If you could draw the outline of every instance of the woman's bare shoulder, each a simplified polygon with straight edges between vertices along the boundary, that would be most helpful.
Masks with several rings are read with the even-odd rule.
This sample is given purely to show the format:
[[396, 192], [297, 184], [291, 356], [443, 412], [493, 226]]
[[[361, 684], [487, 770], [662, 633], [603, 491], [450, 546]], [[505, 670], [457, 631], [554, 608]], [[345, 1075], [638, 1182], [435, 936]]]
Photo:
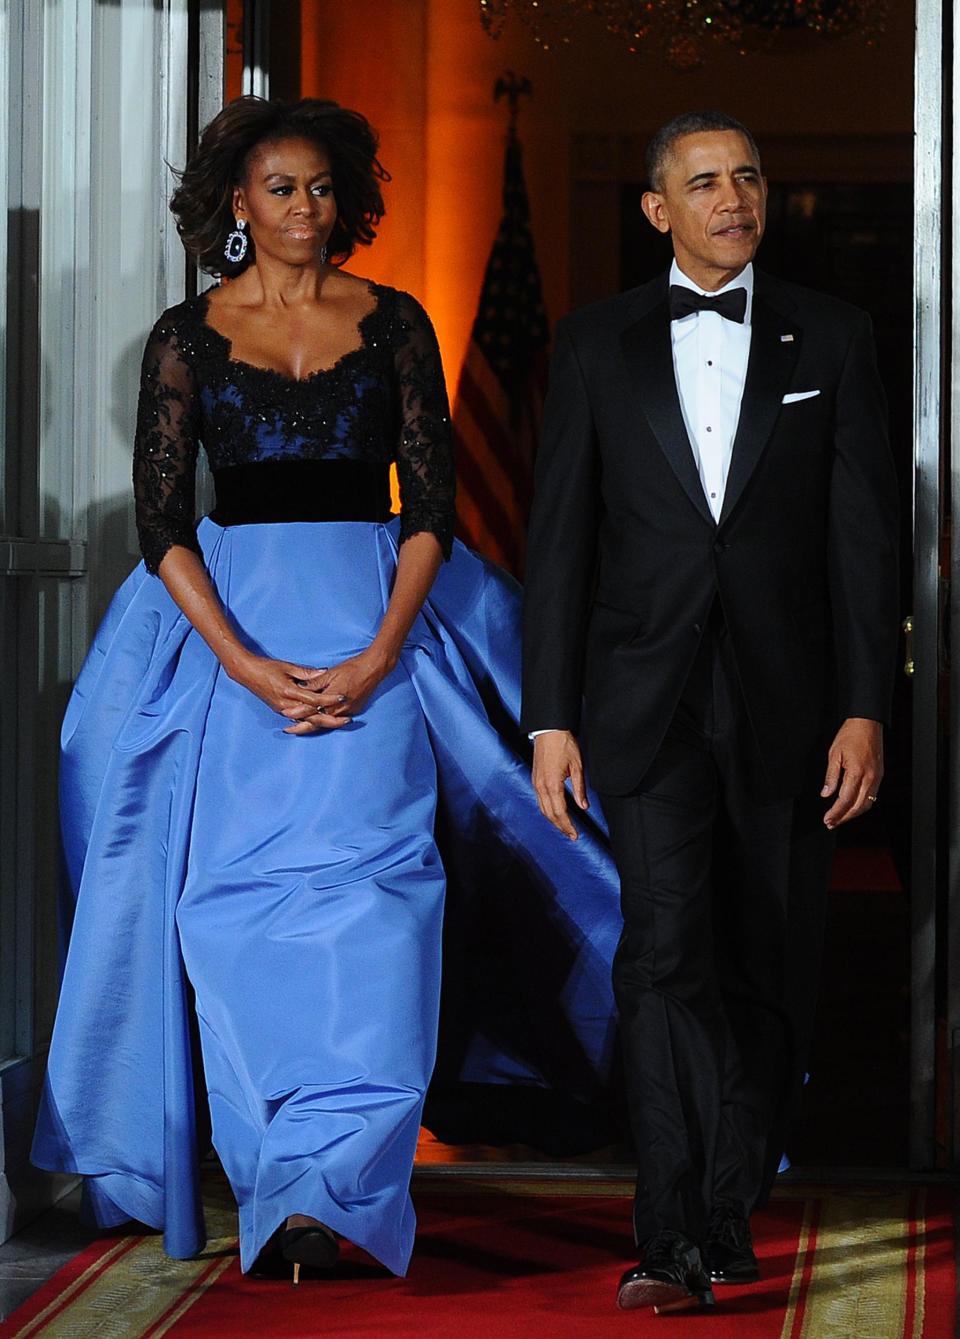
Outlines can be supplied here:
[[369, 291], [376, 286], [372, 279], [337, 268], [332, 270], [328, 276], [327, 282], [331, 287], [335, 287], [344, 292], [354, 292], [358, 294]]

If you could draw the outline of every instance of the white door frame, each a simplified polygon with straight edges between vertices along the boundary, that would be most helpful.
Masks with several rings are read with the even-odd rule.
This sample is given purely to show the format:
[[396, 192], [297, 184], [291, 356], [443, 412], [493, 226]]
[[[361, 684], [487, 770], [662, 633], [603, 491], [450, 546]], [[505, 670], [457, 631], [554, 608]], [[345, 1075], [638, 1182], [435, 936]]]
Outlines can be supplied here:
[[941, 0], [917, 0], [917, 36], [915, 56], [914, 275], [914, 469], [913, 492], [914, 580], [912, 624], [913, 698], [912, 792], [914, 797], [911, 882], [912, 947], [911, 980], [911, 1104], [910, 1159], [914, 1169], [935, 1166], [936, 1050], [936, 911], [938, 866], [937, 819], [939, 779], [938, 714], [940, 629], [939, 624], [940, 464], [943, 423], [941, 393], [944, 196], [942, 138], [944, 64]]

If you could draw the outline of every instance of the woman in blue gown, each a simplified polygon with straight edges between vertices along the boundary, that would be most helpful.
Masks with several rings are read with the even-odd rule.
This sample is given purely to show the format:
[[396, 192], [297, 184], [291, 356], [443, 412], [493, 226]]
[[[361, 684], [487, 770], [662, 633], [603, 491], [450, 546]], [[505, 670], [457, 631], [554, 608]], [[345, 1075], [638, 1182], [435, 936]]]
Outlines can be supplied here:
[[[604, 1082], [613, 1044], [609, 968], [619, 929], [615, 875], [599, 831], [570, 846], [538, 817], [518, 731], [518, 594], [512, 581], [453, 542], [454, 482], [449, 414], [437, 344], [427, 315], [411, 296], [340, 271], [357, 243], [370, 241], [383, 210], [375, 136], [360, 115], [314, 99], [287, 105], [245, 97], [227, 107], [208, 127], [171, 203], [186, 245], [206, 268], [228, 273], [232, 282], [163, 313], [146, 344], [133, 466], [143, 561], [117, 594], [81, 672], [64, 721], [61, 791], [65, 853], [77, 902], [33, 1158], [40, 1166], [84, 1174], [88, 1209], [102, 1226], [134, 1218], [163, 1229], [170, 1254], [191, 1256], [204, 1242], [197, 1170], [205, 1086], [215, 1147], [238, 1201], [243, 1269], [276, 1237], [288, 1260], [329, 1266], [342, 1235], [401, 1275], [408, 1264], [416, 1224], [408, 1192], [421, 1114], [437, 1051], [446, 862], [459, 926], [477, 925], [488, 892], [506, 892], [535, 934], [521, 952], [549, 964], [550, 993], [513, 1010], [524, 1037], [511, 1037], [510, 1009], [494, 1006], [486, 1027], [469, 1008], [449, 1034], [456, 1080], [592, 1089]], [[216, 509], [196, 527], [193, 478], [201, 444], [214, 474]], [[399, 473], [401, 517], [390, 518], [390, 465]]]

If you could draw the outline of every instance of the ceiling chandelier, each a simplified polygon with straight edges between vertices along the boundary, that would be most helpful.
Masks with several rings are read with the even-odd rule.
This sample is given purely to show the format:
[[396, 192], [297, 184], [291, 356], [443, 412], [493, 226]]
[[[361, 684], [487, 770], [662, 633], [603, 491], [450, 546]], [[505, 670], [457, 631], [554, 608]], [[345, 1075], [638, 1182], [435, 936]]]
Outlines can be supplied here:
[[546, 50], [571, 41], [570, 21], [579, 15], [588, 14], [602, 22], [608, 30], [624, 40], [632, 53], [657, 46], [676, 69], [691, 70], [703, 64], [707, 39], [722, 40], [739, 46], [742, 51], [777, 32], [806, 30], [827, 38], [859, 34], [871, 45], [882, 31], [888, 0], [479, 0], [481, 22], [490, 36], [498, 37], [509, 15], [514, 13], [531, 31], [538, 44]]

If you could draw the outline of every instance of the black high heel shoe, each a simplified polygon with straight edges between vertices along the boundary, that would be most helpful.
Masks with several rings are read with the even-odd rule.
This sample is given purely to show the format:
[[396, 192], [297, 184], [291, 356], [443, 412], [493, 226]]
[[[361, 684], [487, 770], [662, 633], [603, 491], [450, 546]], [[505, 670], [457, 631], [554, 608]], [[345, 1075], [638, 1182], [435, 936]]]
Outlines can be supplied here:
[[281, 1253], [288, 1262], [293, 1264], [293, 1285], [298, 1286], [301, 1265], [319, 1269], [330, 1269], [336, 1264], [339, 1254], [339, 1244], [331, 1229], [319, 1224], [285, 1228], [282, 1235]]

